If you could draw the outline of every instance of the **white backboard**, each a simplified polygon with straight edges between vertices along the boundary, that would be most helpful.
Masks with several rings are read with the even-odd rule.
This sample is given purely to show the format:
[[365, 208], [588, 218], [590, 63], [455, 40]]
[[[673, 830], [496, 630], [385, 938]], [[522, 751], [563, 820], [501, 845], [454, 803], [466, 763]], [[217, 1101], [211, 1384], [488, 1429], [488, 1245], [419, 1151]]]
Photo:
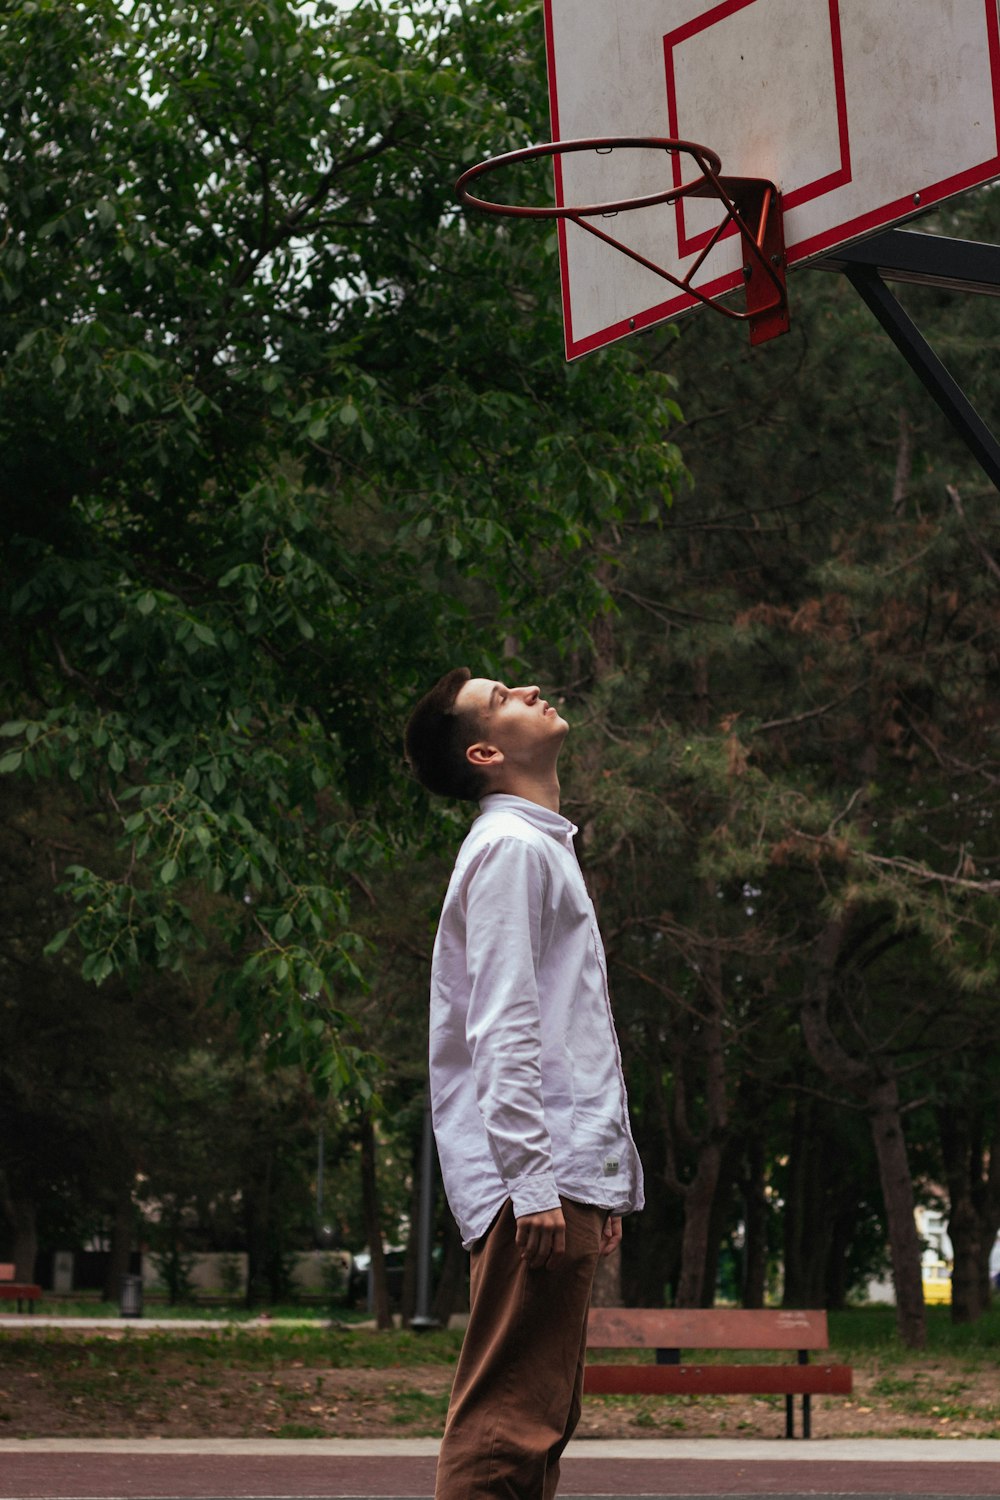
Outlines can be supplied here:
[[[620, 135], [692, 139], [720, 155], [723, 175], [769, 178], [782, 193], [787, 264], [791, 267], [881, 230], [957, 193], [1000, 175], [1000, 0], [639, 0], [544, 0], [553, 141]], [[567, 358], [578, 356], [697, 306], [695, 299], [563, 219], [558, 222]], [[561, 206], [641, 196], [692, 174], [689, 158], [619, 149], [611, 154], [568, 154], [554, 159], [556, 200]], [[616, 215], [613, 234], [649, 259], [683, 275], [723, 214], [714, 200], [690, 199]], [[714, 298], [743, 285], [739, 236], [733, 231], [711, 251], [695, 284]]]

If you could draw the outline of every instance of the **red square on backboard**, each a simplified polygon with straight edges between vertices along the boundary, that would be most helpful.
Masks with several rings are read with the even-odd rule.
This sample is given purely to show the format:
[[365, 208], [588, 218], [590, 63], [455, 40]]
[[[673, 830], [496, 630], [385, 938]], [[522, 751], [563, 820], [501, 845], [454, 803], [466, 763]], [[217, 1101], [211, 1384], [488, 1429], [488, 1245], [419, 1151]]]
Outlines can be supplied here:
[[[794, 184], [778, 184], [783, 194], [783, 213], [844, 185], [851, 180], [850, 152], [839, 7], [840, 0], [828, 0], [829, 24], [828, 83], [835, 104], [839, 161], [833, 168], [810, 180]], [[717, 6], [665, 35], [663, 41], [669, 127], [670, 136], [686, 139], [700, 138], [683, 117], [679, 101], [678, 77], [684, 66], [684, 45], [709, 40], [708, 33], [719, 32], [725, 23], [762, 0], [722, 0]], [[708, 244], [712, 230], [692, 231], [686, 223], [684, 199], [675, 204], [679, 257], [695, 255]], [[681, 159], [675, 155], [673, 163], [675, 185], [681, 185]], [[720, 96], [724, 95], [732, 80], [720, 73], [718, 83]], [[730, 225], [725, 234], [736, 233], [735, 225]]]

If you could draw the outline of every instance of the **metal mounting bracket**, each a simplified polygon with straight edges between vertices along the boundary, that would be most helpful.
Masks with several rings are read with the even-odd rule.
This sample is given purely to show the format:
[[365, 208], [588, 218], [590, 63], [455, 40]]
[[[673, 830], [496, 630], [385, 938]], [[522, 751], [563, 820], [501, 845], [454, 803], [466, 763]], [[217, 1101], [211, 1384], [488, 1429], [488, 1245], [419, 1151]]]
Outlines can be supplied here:
[[[738, 222], [743, 250], [743, 272], [746, 285], [746, 303], [751, 345], [757, 345], [789, 331], [789, 314], [787, 297], [785, 247], [780, 196], [769, 182], [754, 179], [727, 177], [720, 178], [739, 212]], [[775, 282], [771, 281], [772, 274], [780, 291], [780, 300], [775, 306]], [[767, 261], [767, 275], [759, 260], [761, 256]]]

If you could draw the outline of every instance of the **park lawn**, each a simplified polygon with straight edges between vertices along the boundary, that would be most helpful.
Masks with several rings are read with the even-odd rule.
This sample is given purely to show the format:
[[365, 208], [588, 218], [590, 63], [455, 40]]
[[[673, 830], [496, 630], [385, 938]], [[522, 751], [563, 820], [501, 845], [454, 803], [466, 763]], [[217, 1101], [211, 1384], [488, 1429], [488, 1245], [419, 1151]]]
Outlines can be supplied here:
[[[85, 1332], [8, 1325], [0, 1317], [0, 1436], [15, 1438], [62, 1437], [395, 1437], [440, 1435], [461, 1332], [454, 1330], [377, 1332], [369, 1327], [312, 1322], [199, 1332], [132, 1329]], [[856, 1386], [851, 1398], [814, 1397], [814, 1437], [1000, 1437], [1000, 1309], [970, 1327], [952, 1327], [946, 1309], [928, 1309], [929, 1347], [917, 1355], [899, 1346], [890, 1309], [872, 1308], [831, 1315], [831, 1360], [853, 1365]], [[784, 1425], [783, 1397], [587, 1397], [578, 1435], [583, 1438], [660, 1437], [782, 1437]]]

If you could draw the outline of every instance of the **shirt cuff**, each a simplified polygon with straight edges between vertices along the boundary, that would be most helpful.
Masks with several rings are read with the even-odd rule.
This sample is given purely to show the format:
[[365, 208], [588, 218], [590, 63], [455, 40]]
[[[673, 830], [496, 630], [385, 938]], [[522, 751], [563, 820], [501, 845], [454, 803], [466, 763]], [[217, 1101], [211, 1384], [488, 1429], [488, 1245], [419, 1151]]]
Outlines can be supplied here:
[[553, 1173], [542, 1173], [516, 1179], [507, 1185], [512, 1204], [515, 1218], [559, 1208], [560, 1198]]

